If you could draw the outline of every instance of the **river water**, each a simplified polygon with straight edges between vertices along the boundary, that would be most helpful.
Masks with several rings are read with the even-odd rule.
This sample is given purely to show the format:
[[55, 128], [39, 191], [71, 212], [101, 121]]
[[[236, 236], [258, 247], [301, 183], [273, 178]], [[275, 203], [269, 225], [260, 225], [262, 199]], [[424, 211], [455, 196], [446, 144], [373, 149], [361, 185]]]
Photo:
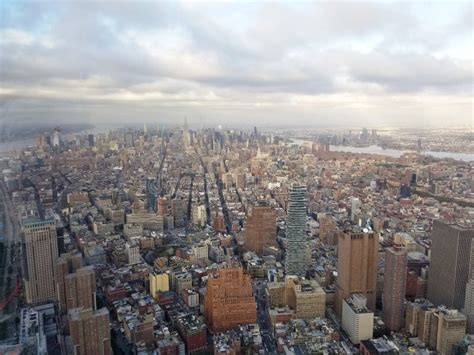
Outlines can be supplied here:
[[26, 140], [21, 140], [6, 142], [0, 143], [0, 153], [3, 153], [23, 149], [27, 147], [31, 147], [35, 145], [36, 140], [34, 139], [24, 139]]
[[[354, 153], [377, 154], [398, 158], [406, 153], [414, 152], [407, 150], [385, 149], [379, 146], [375, 145], [370, 146], [366, 147], [356, 147], [336, 145], [330, 145], [330, 151], [349, 152]], [[428, 151], [424, 151], [420, 154], [422, 154], [436, 158], [444, 159], [445, 158], [451, 158], [457, 160], [469, 162], [474, 162], [474, 153], [460, 153], [450, 152]], [[298, 139], [292, 139], [293, 142], [300, 145], [309, 141]]]
[[[37, 142], [37, 138], [30, 138], [26, 139], [11, 141], [0, 143], [0, 153], [5, 153], [15, 151], [19, 151], [31, 147], [35, 147]], [[90, 129], [74, 133], [63, 134], [62, 137], [63, 140], [67, 140], [71, 139], [75, 136], [87, 133], [96, 134], [106, 131], [106, 129], [102, 127], [95, 127]]]

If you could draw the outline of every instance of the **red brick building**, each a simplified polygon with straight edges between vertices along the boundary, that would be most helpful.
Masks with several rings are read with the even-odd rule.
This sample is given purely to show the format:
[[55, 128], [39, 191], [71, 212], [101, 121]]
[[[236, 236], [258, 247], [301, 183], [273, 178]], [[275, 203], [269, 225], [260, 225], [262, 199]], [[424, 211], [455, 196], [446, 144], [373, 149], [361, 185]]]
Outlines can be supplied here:
[[403, 321], [403, 303], [405, 299], [406, 274], [407, 266], [407, 252], [405, 248], [399, 246], [395, 246], [390, 248], [385, 249], [384, 289], [383, 294], [383, 319], [388, 329], [392, 331], [397, 331], [401, 328]]
[[223, 331], [235, 328], [240, 325], [256, 323], [256, 304], [251, 284], [250, 277], [244, 273], [242, 267], [232, 267], [219, 270], [217, 276], [209, 278], [204, 304], [206, 321], [209, 327], [216, 331]]
[[245, 244], [246, 248], [260, 255], [263, 253], [263, 246], [277, 246], [276, 239], [276, 212], [269, 206], [260, 205], [262, 206], [256, 206], [252, 208], [252, 212], [247, 221], [245, 228]]
[[224, 217], [222, 215], [218, 214], [213, 218], [212, 225], [213, 229], [217, 232], [221, 232], [222, 233], [226, 232], [226, 229]]
[[191, 354], [198, 351], [205, 350], [207, 346], [207, 327], [200, 319], [193, 315], [189, 315], [178, 319], [176, 327], [178, 332], [185, 344], [187, 354]]
[[94, 311], [91, 309], [76, 308], [68, 310], [68, 319], [73, 348], [73, 353], [78, 354], [92, 355], [97, 354], [110, 355], [112, 354], [109, 319], [109, 311], [105, 308]]

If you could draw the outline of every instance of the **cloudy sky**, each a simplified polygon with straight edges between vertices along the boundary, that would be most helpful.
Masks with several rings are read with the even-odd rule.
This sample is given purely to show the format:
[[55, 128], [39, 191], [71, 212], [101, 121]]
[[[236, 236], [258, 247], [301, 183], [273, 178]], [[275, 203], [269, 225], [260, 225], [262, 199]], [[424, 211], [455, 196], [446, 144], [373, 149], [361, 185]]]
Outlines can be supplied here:
[[340, 2], [212, 2], [72, 1], [36, 1], [24, 2], [3, 0], [0, 5], [0, 117], [4, 122], [38, 120], [128, 124], [136, 122], [181, 123], [185, 115], [193, 126], [222, 124], [230, 127], [250, 125], [327, 127], [332, 126], [473, 126], [473, 36], [474, 16], [473, 3], [457, 1], [419, 2], [406, 1]]

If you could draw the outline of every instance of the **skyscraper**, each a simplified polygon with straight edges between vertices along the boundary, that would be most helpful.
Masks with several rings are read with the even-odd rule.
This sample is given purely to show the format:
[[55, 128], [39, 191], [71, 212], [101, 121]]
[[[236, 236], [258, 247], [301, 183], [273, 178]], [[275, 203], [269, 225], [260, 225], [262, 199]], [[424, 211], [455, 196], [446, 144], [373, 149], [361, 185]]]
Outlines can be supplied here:
[[94, 267], [92, 265], [78, 269], [76, 272], [70, 274], [65, 277], [65, 287], [66, 305], [67, 309], [78, 308], [82, 307], [82, 308], [86, 309], [90, 308], [94, 310], [96, 309], [96, 284]]
[[305, 230], [307, 213], [305, 203], [306, 202], [305, 197], [306, 188], [301, 186], [292, 186], [289, 190], [289, 199], [287, 225], [287, 247], [286, 254], [285, 271], [287, 275], [305, 276], [306, 272], [306, 263], [305, 259], [306, 243], [306, 239]]
[[187, 119], [186, 117], [185, 117], [182, 131], [185, 148], [188, 148], [191, 144], [191, 134], [188, 126]]
[[52, 142], [53, 147], [59, 147], [61, 144], [61, 130], [59, 127], [55, 127], [57, 128], [54, 128]]
[[56, 264], [56, 275], [57, 291], [59, 303], [59, 307], [64, 313], [67, 309], [66, 286], [65, 277], [70, 274], [75, 272], [82, 267], [83, 263], [83, 259], [81, 253], [66, 253], [61, 255]]
[[146, 187], [145, 185], [146, 192], [146, 196], [147, 206], [148, 210], [156, 211], [157, 209], [157, 193], [156, 180], [152, 178], [147, 178], [146, 181]]
[[438, 311], [433, 313], [431, 317], [430, 334], [430, 338], [429, 343], [432, 348], [436, 349], [438, 353], [449, 355], [454, 354], [453, 345], [461, 341], [466, 333], [466, 316], [454, 309], [448, 309], [439, 307]]
[[68, 316], [70, 332], [74, 349], [71, 350], [73, 354], [93, 355], [97, 354], [104, 355], [112, 354], [109, 319], [109, 312], [105, 307], [95, 311], [91, 309], [74, 308], [68, 311]]
[[95, 138], [93, 134], [88, 134], [87, 138], [89, 147], [91, 147], [91, 148], [95, 146]]
[[369, 232], [353, 230], [338, 233], [338, 257], [337, 270], [338, 274], [336, 283], [335, 310], [338, 315], [342, 316], [342, 304], [343, 300], [348, 298], [355, 293], [362, 293], [367, 299], [367, 306], [370, 310], [375, 311], [377, 283], [378, 241], [377, 234], [371, 231]]
[[56, 283], [56, 262], [58, 258], [56, 223], [52, 220], [43, 221], [36, 220], [23, 223], [23, 253], [25, 262], [23, 266], [23, 278], [25, 289], [25, 294], [27, 303], [34, 304], [57, 300]]
[[407, 267], [407, 253], [406, 249], [400, 246], [385, 249], [384, 291], [383, 289], [383, 320], [390, 331], [397, 331], [401, 328], [403, 321], [403, 304], [405, 297], [405, 291]]
[[467, 332], [469, 334], [474, 334], [474, 279], [471, 278], [467, 284], [466, 287], [465, 306], [464, 304], [463, 313], [466, 315], [467, 319], [467, 325], [468, 323]]
[[247, 221], [245, 229], [245, 244], [246, 248], [260, 255], [262, 254], [264, 246], [276, 246], [276, 213], [270, 206], [261, 204], [252, 208], [252, 212]]
[[205, 316], [208, 326], [215, 331], [222, 331], [232, 329], [240, 325], [251, 324], [256, 322], [256, 303], [253, 294], [252, 286], [249, 275], [243, 273], [243, 269], [239, 267], [233, 267], [229, 268], [224, 268], [219, 270], [217, 276], [209, 278], [204, 302], [205, 308]]
[[474, 229], [469, 229], [456, 225], [437, 220], [433, 224], [430, 270], [428, 281], [428, 289], [427, 298], [436, 305], [442, 305], [459, 309], [463, 309], [465, 305], [466, 286], [468, 282], [472, 278], [474, 263], [474, 249], [471, 249], [474, 236]]

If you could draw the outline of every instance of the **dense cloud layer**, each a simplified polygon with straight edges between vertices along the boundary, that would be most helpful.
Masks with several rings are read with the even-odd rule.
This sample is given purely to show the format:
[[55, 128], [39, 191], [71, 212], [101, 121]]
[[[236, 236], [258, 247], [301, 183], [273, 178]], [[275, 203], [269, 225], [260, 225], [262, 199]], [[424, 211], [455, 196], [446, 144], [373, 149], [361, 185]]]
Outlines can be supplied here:
[[473, 59], [472, 55], [473, 11], [471, 2], [422, 3], [415, 5], [408, 2], [335, 3], [327, 2], [289, 4], [285, 3], [237, 4], [229, 2], [209, 4], [195, 2], [178, 4], [128, 1], [95, 3], [87, 1], [13, 3], [8, 1], [1, 4], [0, 35], [2, 119], [85, 120], [107, 122], [127, 122], [131, 120], [173, 122], [187, 115], [194, 124], [252, 124], [257, 120], [260, 125], [406, 125], [467, 125], [472, 124]]

